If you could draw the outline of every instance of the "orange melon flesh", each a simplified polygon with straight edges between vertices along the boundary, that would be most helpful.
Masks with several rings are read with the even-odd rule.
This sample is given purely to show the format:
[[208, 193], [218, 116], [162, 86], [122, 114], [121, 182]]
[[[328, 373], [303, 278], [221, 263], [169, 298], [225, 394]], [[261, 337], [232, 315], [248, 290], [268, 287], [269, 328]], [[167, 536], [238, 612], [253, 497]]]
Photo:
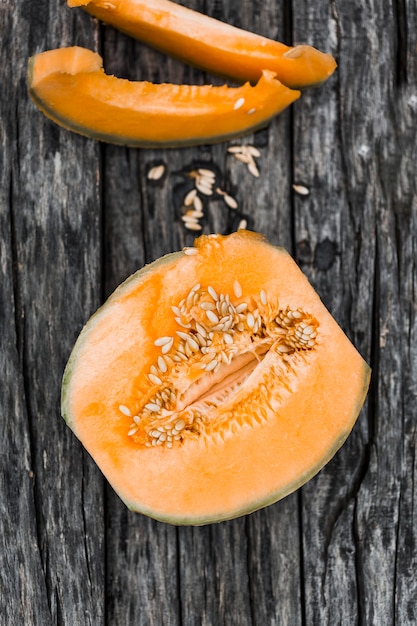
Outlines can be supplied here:
[[[62, 391], [62, 413], [67, 423], [95, 460], [115, 490], [130, 509], [169, 523], [199, 525], [237, 517], [273, 503], [301, 486], [323, 467], [343, 443], [354, 425], [367, 393], [370, 369], [327, 310], [299, 268], [285, 250], [273, 247], [262, 237], [246, 231], [239, 231], [228, 236], [204, 236], [195, 241], [195, 249], [171, 254], [143, 268], [123, 283], [89, 321], [80, 334], [65, 370]], [[173, 309], [197, 287], [202, 291], [209, 286], [219, 294], [228, 294], [235, 307], [244, 302], [255, 303], [261, 313], [271, 303], [282, 311], [305, 311], [318, 322], [314, 348], [281, 353], [271, 347], [259, 360], [244, 384], [224, 398], [215, 409], [207, 412], [207, 423], [199, 432], [183, 431], [184, 437], [169, 448], [165, 445], [146, 446], [142, 435], [129, 435], [132, 419], [122, 411], [140, 415], [149, 397], [149, 370], [163, 353], [157, 339], [177, 336], [184, 330], [176, 321]], [[226, 379], [225, 371], [219, 370], [218, 388]], [[242, 294], [237, 298], [233, 285], [239, 285]]]
[[75, 132], [103, 141], [131, 146], [150, 147], [168, 147], [218, 142], [248, 133], [267, 124], [273, 117], [281, 112], [300, 96], [300, 92], [289, 89], [276, 80], [271, 72], [264, 72], [255, 87], [248, 84], [232, 89], [226, 86], [157, 84], [144, 81], [135, 82], [105, 74], [100, 56], [89, 50], [76, 46], [39, 53], [29, 60], [28, 80], [29, 92], [34, 102], [43, 113], [57, 123]]
[[187, 8], [169, 0], [91, 0], [67, 0], [70, 7], [83, 6], [88, 13], [138, 39], [160, 50], [208, 71], [242, 81], [258, 81], [264, 69], [273, 71], [279, 80], [289, 87], [298, 89], [322, 83], [335, 71], [336, 63], [332, 56], [307, 45], [292, 47], [256, 34], [240, 29]]

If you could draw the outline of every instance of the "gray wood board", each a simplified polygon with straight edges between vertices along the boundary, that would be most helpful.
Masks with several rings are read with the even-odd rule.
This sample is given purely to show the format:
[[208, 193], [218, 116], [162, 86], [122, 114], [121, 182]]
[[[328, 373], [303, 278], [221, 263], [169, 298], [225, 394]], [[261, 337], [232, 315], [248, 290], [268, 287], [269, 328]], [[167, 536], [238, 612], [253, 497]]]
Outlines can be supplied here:
[[[59, 128], [40, 114], [27, 97], [27, 57], [44, 49], [77, 44], [101, 51], [107, 72], [137, 80], [220, 83], [218, 79], [168, 58], [99, 23], [79, 9], [69, 9], [63, 1], [26, 2], [5, 0], [0, 6], [1, 63], [0, 136], [1, 407], [0, 536], [0, 624], [25, 626], [240, 625], [411, 625], [417, 623], [416, 482], [417, 354], [416, 350], [417, 150], [417, 5], [410, 0], [351, 2], [302, 1], [188, 0], [184, 4], [234, 24], [289, 43], [308, 43], [334, 54], [339, 66], [333, 77], [320, 88], [303, 92], [302, 98], [263, 130], [239, 141], [195, 148], [138, 150], [100, 144]], [[216, 171], [216, 184], [238, 203], [231, 209], [220, 194], [203, 198], [202, 232], [232, 232], [242, 220], [291, 252], [343, 329], [374, 369], [369, 396], [350, 438], [330, 463], [302, 489], [274, 505], [245, 517], [206, 527], [173, 527], [127, 511], [59, 415], [61, 373], [77, 335], [89, 316], [124, 278], [148, 261], [192, 243], [195, 234], [184, 227], [180, 207], [192, 183], [188, 173], [200, 165]], [[259, 149], [257, 178], [227, 150], [229, 145], [251, 144]], [[148, 176], [151, 166], [165, 165], [164, 177], [154, 182]], [[308, 187], [309, 195], [297, 194], [292, 184]]]

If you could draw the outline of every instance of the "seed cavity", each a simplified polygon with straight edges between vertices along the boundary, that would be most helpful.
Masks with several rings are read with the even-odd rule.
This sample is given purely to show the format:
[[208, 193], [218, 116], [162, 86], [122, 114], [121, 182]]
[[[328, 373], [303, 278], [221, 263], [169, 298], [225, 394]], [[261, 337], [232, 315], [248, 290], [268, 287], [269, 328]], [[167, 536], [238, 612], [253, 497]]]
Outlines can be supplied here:
[[[173, 324], [178, 324], [176, 332], [163, 334], [152, 342], [161, 351], [149, 368], [146, 379], [149, 387], [141, 391], [134, 406], [124, 402], [119, 405], [119, 410], [129, 421], [126, 432], [139, 446], [169, 450], [214, 428], [207, 416], [213, 408], [220, 407], [233, 394], [238, 392], [246, 379], [271, 350], [279, 359], [289, 360], [295, 354], [314, 349], [317, 341], [319, 324], [315, 318], [300, 308], [280, 307], [277, 299], [262, 288], [257, 295], [243, 294], [242, 286], [236, 278], [233, 283], [231, 295], [212, 285], [195, 284], [181, 300], [171, 306]], [[261, 424], [263, 418], [258, 416]]]

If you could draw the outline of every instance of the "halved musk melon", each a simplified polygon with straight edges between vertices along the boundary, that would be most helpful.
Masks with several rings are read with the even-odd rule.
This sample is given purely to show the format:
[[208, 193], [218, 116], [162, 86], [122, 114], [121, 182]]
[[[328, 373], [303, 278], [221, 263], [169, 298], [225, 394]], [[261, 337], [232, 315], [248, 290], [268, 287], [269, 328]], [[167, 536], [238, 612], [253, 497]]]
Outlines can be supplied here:
[[62, 392], [62, 412], [67, 423], [88, 450], [122, 500], [131, 509], [169, 523], [198, 525], [232, 518], [271, 504], [301, 486], [322, 468], [344, 442], [358, 415], [368, 389], [370, 369], [321, 302], [313, 288], [285, 250], [273, 247], [259, 235], [243, 230], [228, 236], [212, 235], [199, 237], [193, 247], [166, 256], [138, 271], [121, 285], [84, 327], [75, 345], [64, 374]]
[[103, 141], [130, 146], [151, 147], [171, 147], [225, 141], [251, 132], [265, 125], [300, 96], [300, 92], [288, 88], [276, 80], [272, 72], [265, 71], [255, 86], [248, 84], [234, 88], [226, 86], [198, 85], [156, 84], [145, 81], [135, 82], [107, 75], [103, 69], [101, 57], [93, 51], [75, 46], [42, 52], [30, 58], [28, 72], [28, 85], [31, 98], [43, 113], [61, 126], [78, 133]]
[[289, 87], [298, 89], [322, 83], [335, 71], [336, 63], [333, 57], [308, 45], [300, 45], [292, 47], [220, 21], [169, 0], [67, 0], [70, 7], [82, 6], [88, 13], [138, 39], [162, 51], [210, 72], [242, 81], [258, 81], [265, 69], [273, 71], [279, 80]]

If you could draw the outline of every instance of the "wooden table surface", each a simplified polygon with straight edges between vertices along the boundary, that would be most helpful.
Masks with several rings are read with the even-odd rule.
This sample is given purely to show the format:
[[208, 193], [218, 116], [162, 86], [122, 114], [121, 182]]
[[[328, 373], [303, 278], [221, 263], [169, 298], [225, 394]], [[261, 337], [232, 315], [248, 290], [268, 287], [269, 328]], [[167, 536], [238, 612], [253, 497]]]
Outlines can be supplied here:
[[[1, 319], [0, 625], [9, 626], [172, 626], [261, 626], [412, 625], [417, 623], [416, 488], [417, 344], [417, 6], [414, 0], [305, 0], [184, 0], [185, 5], [286, 43], [309, 43], [336, 56], [339, 68], [326, 84], [308, 92], [265, 130], [233, 142], [195, 148], [140, 150], [100, 144], [58, 128], [36, 109], [26, 94], [27, 57], [42, 50], [76, 43], [102, 52], [107, 72], [133, 79], [179, 82], [218, 82], [214, 78], [153, 51], [58, 0], [3, 0], [0, 5], [1, 83], [0, 223]], [[119, 282], [145, 263], [193, 242], [194, 234], [181, 222], [182, 201], [193, 184], [189, 174], [200, 166], [215, 170], [217, 185], [238, 203], [233, 209], [222, 195], [203, 196], [202, 232], [229, 233], [243, 222], [288, 249], [316, 288], [327, 306], [374, 371], [368, 398], [350, 438], [333, 460], [302, 489], [266, 509], [232, 521], [201, 527], [174, 527], [127, 511], [60, 416], [60, 382], [65, 363], [81, 326]], [[254, 158], [259, 176], [227, 150], [232, 145], [253, 145], [260, 153]], [[148, 172], [157, 164], [164, 164], [164, 176], [153, 181]], [[310, 192], [303, 196], [294, 185], [302, 185]]]

